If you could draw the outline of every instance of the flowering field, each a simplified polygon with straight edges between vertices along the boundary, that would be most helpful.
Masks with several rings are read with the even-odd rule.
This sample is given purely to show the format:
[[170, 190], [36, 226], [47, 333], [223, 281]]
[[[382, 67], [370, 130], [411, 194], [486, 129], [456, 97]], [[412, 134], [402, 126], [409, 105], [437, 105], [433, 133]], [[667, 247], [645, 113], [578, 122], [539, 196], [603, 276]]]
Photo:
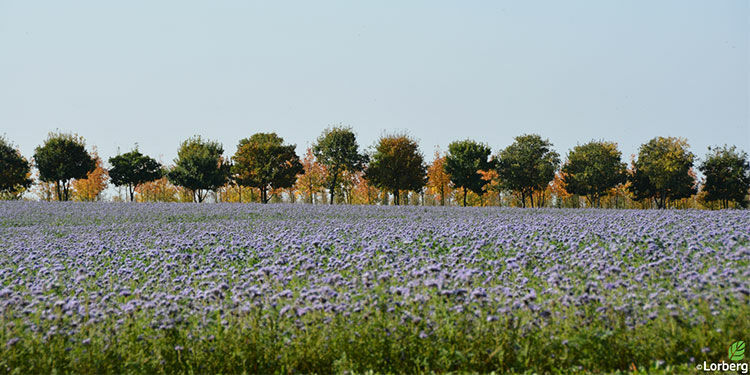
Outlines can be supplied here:
[[693, 366], [701, 362], [726, 360], [726, 347], [734, 341], [750, 339], [750, 212], [579, 210], [535, 209], [388, 207], [226, 204], [109, 204], [2, 202], [0, 208], [0, 373], [228, 373], [329, 373], [349, 370], [403, 373], [430, 371], [524, 372], [608, 371], [671, 365]]

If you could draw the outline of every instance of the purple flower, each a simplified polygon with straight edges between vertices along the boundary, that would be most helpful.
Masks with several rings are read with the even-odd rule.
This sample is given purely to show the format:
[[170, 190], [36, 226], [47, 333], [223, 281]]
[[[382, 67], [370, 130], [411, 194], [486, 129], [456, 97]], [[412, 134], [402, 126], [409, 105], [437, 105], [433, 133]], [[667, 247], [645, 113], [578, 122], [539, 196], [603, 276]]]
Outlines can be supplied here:
[[14, 337], [10, 339], [6, 342], [6, 347], [9, 348], [13, 346], [20, 341], [20, 338], [16, 337]]

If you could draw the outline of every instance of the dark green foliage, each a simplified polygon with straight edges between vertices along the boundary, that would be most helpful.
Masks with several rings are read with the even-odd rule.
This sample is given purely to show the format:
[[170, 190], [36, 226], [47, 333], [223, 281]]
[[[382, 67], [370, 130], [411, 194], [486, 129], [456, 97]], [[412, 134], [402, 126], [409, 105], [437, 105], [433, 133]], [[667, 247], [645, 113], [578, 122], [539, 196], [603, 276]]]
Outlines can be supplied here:
[[399, 191], [421, 191], [427, 181], [427, 169], [416, 141], [404, 135], [381, 137], [377, 145], [366, 173], [364, 177], [377, 187], [393, 193], [396, 206], [400, 203]]
[[167, 174], [168, 179], [175, 185], [183, 187], [192, 191], [195, 201], [202, 202], [210, 191], [214, 191], [228, 182], [229, 172], [229, 166], [223, 158], [223, 146], [216, 141], [202, 140], [199, 135], [186, 140], [182, 143], [178, 152], [178, 157], [175, 161], [175, 166]]
[[129, 194], [130, 200], [134, 201], [134, 191], [135, 187], [143, 183], [156, 180], [162, 177], [164, 173], [161, 164], [152, 158], [142, 154], [136, 149], [130, 152], [110, 158], [109, 162], [112, 166], [109, 173], [112, 183], [117, 186], [126, 186]]
[[257, 133], [248, 138], [242, 139], [238, 145], [237, 150], [233, 158], [232, 173], [237, 184], [241, 186], [248, 186], [261, 189], [261, 203], [267, 203], [269, 199], [267, 192], [272, 189], [288, 188], [294, 185], [297, 175], [305, 172], [295, 151], [296, 145], [283, 145], [284, 140], [275, 133]]
[[356, 137], [350, 127], [334, 127], [326, 129], [313, 146], [313, 152], [319, 163], [325, 166], [328, 172], [327, 181], [330, 197], [330, 204], [334, 203], [334, 194], [341, 177], [341, 175], [344, 171], [355, 172], [363, 170], [368, 160], [367, 156], [359, 153]]
[[450, 176], [453, 183], [456, 187], [463, 189], [463, 205], [466, 206], [466, 197], [469, 190], [481, 196], [483, 187], [490, 181], [483, 180], [478, 171], [487, 171], [495, 168], [495, 162], [489, 158], [491, 150], [489, 146], [468, 139], [461, 141], [456, 141], [451, 143], [448, 148], [448, 154], [446, 155], [445, 170]]
[[739, 150], [734, 146], [728, 148], [726, 145], [722, 147], [709, 148], [709, 153], [703, 163], [699, 166], [699, 170], [705, 175], [705, 183], [702, 190], [706, 192], [706, 201], [720, 201], [722, 208], [728, 208], [730, 202], [734, 202], [741, 207], [748, 207], [747, 195], [750, 188], [750, 164], [747, 153]]
[[515, 142], [499, 153], [498, 173], [500, 180], [500, 187], [521, 193], [522, 206], [526, 208], [526, 196], [530, 199], [531, 206], [534, 207], [533, 193], [538, 190], [544, 190], [553, 179], [557, 168], [560, 163], [559, 154], [552, 150], [552, 145], [547, 139], [543, 139], [537, 134], [515, 136]]
[[82, 137], [73, 134], [51, 133], [43, 144], [35, 149], [34, 160], [39, 173], [40, 180], [46, 182], [54, 182], [58, 200], [67, 201], [70, 197], [70, 180], [75, 179], [86, 178], [87, 174], [96, 168], [96, 162], [85, 149], [85, 142]]
[[0, 197], [18, 198], [21, 192], [22, 192], [31, 185], [32, 181], [29, 177], [31, 166], [29, 162], [21, 155], [19, 151], [15, 149], [2, 137], [0, 137]]
[[563, 178], [566, 191], [573, 194], [586, 196], [592, 206], [600, 208], [600, 198], [605, 195], [611, 189], [618, 185], [626, 182], [627, 176], [627, 165], [621, 161], [621, 154], [614, 142], [592, 141], [586, 144], [577, 146], [568, 153], [567, 162], [562, 166]]
[[690, 197], [697, 192], [695, 177], [692, 170], [694, 155], [688, 150], [689, 146], [685, 139], [670, 137], [657, 137], [642, 145], [639, 150], [638, 158], [635, 162], [629, 177], [631, 184], [629, 188], [636, 200], [647, 199], [653, 199], [659, 209], [666, 208], [669, 201]]
[[633, 195], [633, 199], [637, 201], [645, 200], [650, 199], [655, 195], [655, 187], [651, 184], [649, 180], [645, 174], [642, 170], [634, 169], [629, 170], [628, 179], [629, 183], [628, 189]]

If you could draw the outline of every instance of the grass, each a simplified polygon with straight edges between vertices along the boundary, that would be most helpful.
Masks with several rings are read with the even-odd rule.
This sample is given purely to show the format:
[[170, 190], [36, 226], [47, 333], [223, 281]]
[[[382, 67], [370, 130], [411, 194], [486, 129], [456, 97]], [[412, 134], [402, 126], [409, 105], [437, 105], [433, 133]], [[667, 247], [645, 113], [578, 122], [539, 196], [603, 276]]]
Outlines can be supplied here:
[[[74, 336], [29, 334], [13, 345], [4, 345], [0, 351], [0, 372], [15, 374], [220, 374], [365, 373], [371, 369], [380, 373], [445, 373], [466, 371], [480, 373], [512, 374], [523, 373], [557, 374], [614, 373], [686, 373], [703, 360], [718, 362], [726, 355], [722, 352], [702, 353], [701, 348], [727, 346], [727, 338], [741, 337], [750, 331], [750, 306], [739, 307], [725, 311], [717, 316], [706, 314], [704, 325], [692, 326], [664, 314], [646, 325], [631, 329], [615, 323], [620, 317], [595, 321], [584, 318], [539, 325], [536, 317], [522, 314], [491, 322], [481, 319], [470, 319], [450, 311], [446, 306], [436, 306], [434, 321], [441, 322], [428, 337], [419, 337], [426, 328], [413, 324], [403, 324], [378, 307], [356, 315], [332, 317], [312, 312], [295, 322], [268, 314], [250, 312], [244, 316], [216, 314], [212, 322], [188, 319], [169, 329], [155, 329], [147, 318], [136, 313], [118, 322], [114, 319], [87, 329]], [[1, 336], [7, 341], [10, 336], [24, 333], [6, 329]]]

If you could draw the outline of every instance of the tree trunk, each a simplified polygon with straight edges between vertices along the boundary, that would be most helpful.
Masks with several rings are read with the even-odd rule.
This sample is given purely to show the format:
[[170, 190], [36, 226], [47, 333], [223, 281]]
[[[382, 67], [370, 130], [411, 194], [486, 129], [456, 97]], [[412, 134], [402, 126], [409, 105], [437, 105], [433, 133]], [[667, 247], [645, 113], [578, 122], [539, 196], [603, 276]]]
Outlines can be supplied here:
[[60, 181], [56, 181], [55, 184], [55, 189], [57, 193], [57, 199], [58, 201], [62, 201], [62, 194], [61, 187], [61, 183]]
[[68, 201], [69, 199], [69, 187], [66, 181], [64, 184], [63, 182], [63, 189], [64, 201]]
[[657, 209], [664, 209], [665, 207], [665, 194], [662, 193], [654, 199], [657, 207]]
[[530, 204], [531, 208], [534, 208], [534, 203], [533, 194], [533, 190], [529, 195], [530, 200]]
[[128, 184], [128, 189], [130, 196], [130, 201], [133, 202], [134, 200], [134, 186], [130, 184]]
[[330, 203], [328, 204], [333, 205], [334, 203], [334, 198], [336, 182], [336, 174], [333, 175], [333, 176], [331, 185], [329, 190], [330, 198]]
[[522, 209], [523, 208], [527, 207], [526, 206], [525, 200], [526, 196], [525, 198], [525, 193], [522, 189], [521, 194]]
[[465, 186], [463, 189], [464, 194], [463, 195], [463, 206], [466, 207], [467, 205], [467, 189]]
[[393, 191], [394, 199], [394, 205], [398, 206], [400, 203], [400, 198], [398, 190], [394, 190], [396, 191]]

